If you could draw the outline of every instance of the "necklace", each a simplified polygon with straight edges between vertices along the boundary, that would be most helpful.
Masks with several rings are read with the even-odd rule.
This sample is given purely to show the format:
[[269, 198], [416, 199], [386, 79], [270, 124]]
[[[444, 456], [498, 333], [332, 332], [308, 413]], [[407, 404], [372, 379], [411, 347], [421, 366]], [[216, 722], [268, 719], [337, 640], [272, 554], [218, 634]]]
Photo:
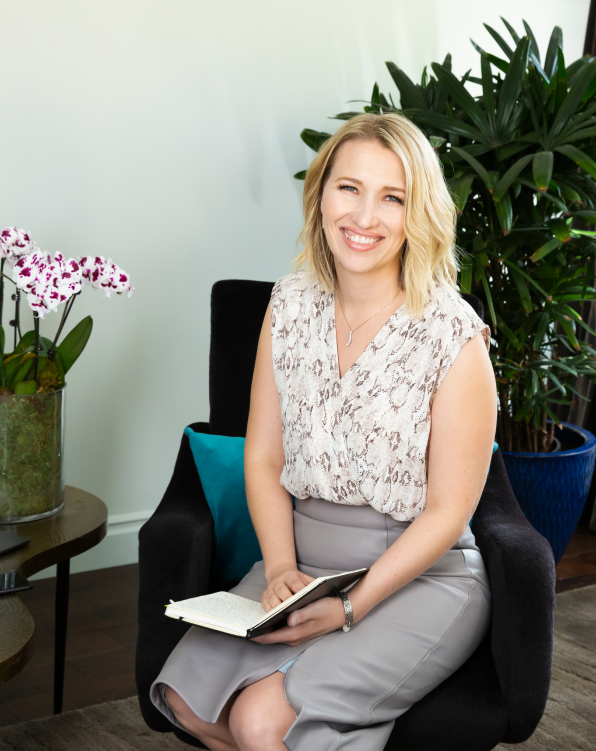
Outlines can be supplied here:
[[346, 322], [350, 328], [349, 340], [346, 344], [346, 347], [350, 345], [352, 341], [352, 336], [353, 332], [377, 315], [395, 300], [400, 293], [398, 290], [397, 295], [382, 308], [376, 313], [353, 330], [346, 318], [341, 301], [338, 295], [338, 298], [343, 315]]

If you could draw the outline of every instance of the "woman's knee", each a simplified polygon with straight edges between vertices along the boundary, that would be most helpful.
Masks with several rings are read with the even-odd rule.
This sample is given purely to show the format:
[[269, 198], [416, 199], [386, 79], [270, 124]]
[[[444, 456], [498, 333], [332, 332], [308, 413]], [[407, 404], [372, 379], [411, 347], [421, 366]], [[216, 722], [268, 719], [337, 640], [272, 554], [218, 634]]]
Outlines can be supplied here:
[[210, 736], [209, 728], [209, 724], [202, 721], [197, 716], [175, 690], [166, 685], [165, 694], [167, 703], [179, 723], [187, 730], [195, 736], [200, 736], [200, 740], [208, 740]]
[[282, 693], [283, 703], [271, 699], [270, 692], [250, 692], [245, 688], [232, 708], [229, 719], [229, 729], [234, 740], [242, 751], [278, 751], [282, 747], [282, 740], [290, 726], [295, 719], [295, 712], [287, 703]]
[[265, 713], [252, 711], [248, 712], [231, 713], [230, 722], [230, 732], [241, 751], [277, 751], [286, 732]]

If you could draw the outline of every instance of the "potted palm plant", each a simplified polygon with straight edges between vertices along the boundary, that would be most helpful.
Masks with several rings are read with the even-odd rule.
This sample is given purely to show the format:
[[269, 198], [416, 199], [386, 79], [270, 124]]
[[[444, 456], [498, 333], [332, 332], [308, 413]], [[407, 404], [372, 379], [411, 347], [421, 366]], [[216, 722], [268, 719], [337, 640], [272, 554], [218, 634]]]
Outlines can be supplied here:
[[[440, 159], [458, 210], [457, 238], [461, 252], [460, 289], [482, 298], [492, 330], [491, 356], [498, 386], [499, 419], [497, 436], [517, 499], [533, 525], [550, 540], [557, 561], [567, 546], [586, 501], [596, 458], [596, 438], [585, 430], [559, 421], [557, 411], [583, 395], [575, 387], [580, 375], [596, 382], [596, 352], [585, 339], [585, 333], [596, 334], [580, 316], [579, 305], [596, 299], [594, 284], [596, 204], [596, 59], [586, 56], [567, 65], [563, 53], [561, 28], [555, 27], [543, 60], [531, 28], [524, 21], [525, 35], [521, 36], [503, 19], [512, 40], [509, 44], [495, 29], [485, 26], [505, 55], [494, 56], [473, 43], [480, 56], [479, 75], [454, 76], [450, 57], [425, 69], [420, 83], [415, 83], [395, 63], [386, 63], [399, 92], [399, 107], [375, 85], [365, 112], [401, 112], [427, 133]], [[315, 150], [330, 136], [307, 128], [301, 138]], [[344, 112], [334, 117], [347, 120], [359, 112]]]
[[[64, 258], [59, 252], [53, 259], [34, 244], [27, 233], [11, 226], [0, 233], [0, 523], [31, 521], [59, 512], [63, 505], [64, 484], [63, 467], [66, 375], [84, 349], [92, 330], [93, 321], [88, 315], [61, 339], [64, 327], [77, 297], [85, 285], [104, 290], [106, 294], [132, 292], [128, 274], [110, 261], [100, 257]], [[49, 311], [55, 311], [64, 304], [58, 329], [52, 340], [41, 335], [40, 322]], [[5, 294], [9, 283], [12, 287], [11, 299], [14, 303], [14, 318], [8, 323], [12, 329], [12, 347], [1, 324]], [[20, 305], [22, 295], [33, 312], [33, 328], [23, 334]]]

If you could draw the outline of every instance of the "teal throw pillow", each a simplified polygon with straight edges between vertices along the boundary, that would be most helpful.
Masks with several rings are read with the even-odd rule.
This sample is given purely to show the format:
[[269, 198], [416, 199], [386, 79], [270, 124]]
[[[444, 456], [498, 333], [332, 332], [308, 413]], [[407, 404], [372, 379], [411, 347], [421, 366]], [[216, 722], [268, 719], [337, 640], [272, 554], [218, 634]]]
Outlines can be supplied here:
[[184, 432], [188, 437], [203, 489], [214, 520], [215, 538], [215, 556], [216, 578], [220, 581], [237, 581], [243, 578], [255, 562], [262, 559], [259, 543], [250, 518], [245, 491], [244, 470], [244, 438], [198, 433], [187, 427]]

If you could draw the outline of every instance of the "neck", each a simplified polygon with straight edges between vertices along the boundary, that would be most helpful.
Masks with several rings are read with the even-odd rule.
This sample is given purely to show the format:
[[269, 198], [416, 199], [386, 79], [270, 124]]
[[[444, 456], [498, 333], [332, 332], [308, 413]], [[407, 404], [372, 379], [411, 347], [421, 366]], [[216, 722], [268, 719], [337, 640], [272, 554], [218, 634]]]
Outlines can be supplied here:
[[361, 274], [349, 272], [336, 266], [337, 278], [335, 290], [336, 295], [340, 298], [344, 313], [349, 316], [351, 312], [357, 316], [374, 313], [376, 309], [397, 297], [395, 301], [396, 308], [401, 304], [402, 291], [399, 284], [399, 268], [392, 267], [391, 272], [384, 271], [374, 274]]

